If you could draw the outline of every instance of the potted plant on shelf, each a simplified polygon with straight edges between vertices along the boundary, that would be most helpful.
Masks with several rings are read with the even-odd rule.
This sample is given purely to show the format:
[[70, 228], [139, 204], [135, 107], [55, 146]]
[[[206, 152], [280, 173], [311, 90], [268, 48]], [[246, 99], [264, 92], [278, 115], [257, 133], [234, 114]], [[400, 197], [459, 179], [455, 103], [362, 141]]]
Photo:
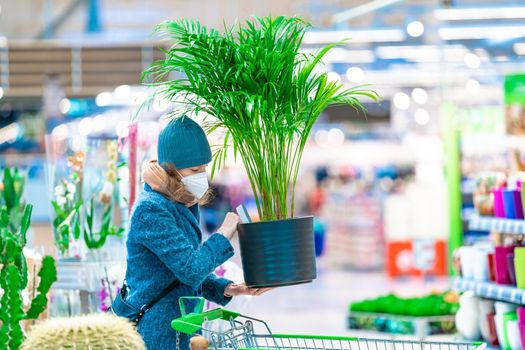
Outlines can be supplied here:
[[[343, 104], [361, 108], [359, 97], [377, 100], [379, 95], [363, 86], [347, 87], [339, 82], [329, 80], [327, 74], [316, 69], [327, 52], [339, 43], [331, 44], [314, 53], [300, 52], [302, 41], [309, 24], [299, 18], [266, 17], [249, 20], [242, 25], [227, 27], [222, 31], [201, 26], [199, 22], [186, 19], [162, 22], [156, 30], [176, 43], [165, 51], [166, 57], [153, 63], [143, 74], [143, 80], [156, 88], [152, 101], [160, 97], [181, 103], [184, 113], [202, 113], [206, 115], [204, 126], [208, 133], [218, 129], [225, 129], [224, 143], [214, 151], [212, 174], [224, 164], [228, 147], [232, 148], [234, 154], [242, 159], [251, 185], [261, 222], [245, 223], [238, 226], [244, 273], [247, 285], [255, 287], [287, 285], [308, 282], [316, 278], [313, 226], [313, 217], [294, 217], [294, 196], [302, 155], [313, 125], [323, 110], [329, 106]], [[180, 114], [180, 109], [173, 113]]]

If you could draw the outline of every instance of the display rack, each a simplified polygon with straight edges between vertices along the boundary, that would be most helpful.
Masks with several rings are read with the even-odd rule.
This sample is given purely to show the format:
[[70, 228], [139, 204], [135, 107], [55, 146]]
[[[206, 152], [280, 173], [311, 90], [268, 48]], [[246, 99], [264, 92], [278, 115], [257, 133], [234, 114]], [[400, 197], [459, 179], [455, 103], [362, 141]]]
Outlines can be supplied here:
[[459, 278], [455, 278], [453, 281], [453, 289], [460, 291], [472, 291], [477, 296], [484, 298], [517, 304], [521, 305], [525, 305], [525, 290], [516, 288], [516, 287], [505, 285], [500, 285], [488, 282], [481, 282]]
[[331, 191], [327, 194], [330, 198], [326, 203], [323, 216], [326, 220], [328, 228], [327, 237], [327, 248], [329, 260], [333, 265], [340, 267], [361, 270], [378, 270], [384, 265], [384, 240], [382, 228], [382, 211], [380, 198], [369, 193], [360, 193], [356, 194], [350, 191], [341, 191]]
[[96, 311], [100, 305], [99, 296], [100, 291], [103, 285], [102, 281], [107, 275], [107, 268], [114, 265], [118, 265], [119, 261], [107, 261], [101, 262], [91, 261], [57, 260], [57, 280], [53, 285], [53, 290], [58, 291], [66, 291], [78, 293], [80, 303], [79, 304], [81, 314], [87, 314]]
[[57, 261], [58, 273], [56, 282], [53, 286], [54, 289], [75, 290], [83, 290], [87, 292], [96, 292], [100, 286], [100, 276], [103, 276], [103, 269], [102, 264], [95, 262], [67, 261], [62, 261]]
[[508, 234], [525, 234], [525, 220], [509, 219], [504, 218], [490, 217], [480, 216], [476, 214], [472, 214], [469, 220], [469, 229], [473, 230], [498, 232]]
[[364, 330], [398, 334], [413, 335], [420, 339], [433, 335], [448, 334], [454, 334], [456, 330], [454, 322], [456, 316], [452, 315], [415, 317], [399, 315], [385, 314], [377, 313], [359, 312], [351, 311], [348, 316], [348, 329]]

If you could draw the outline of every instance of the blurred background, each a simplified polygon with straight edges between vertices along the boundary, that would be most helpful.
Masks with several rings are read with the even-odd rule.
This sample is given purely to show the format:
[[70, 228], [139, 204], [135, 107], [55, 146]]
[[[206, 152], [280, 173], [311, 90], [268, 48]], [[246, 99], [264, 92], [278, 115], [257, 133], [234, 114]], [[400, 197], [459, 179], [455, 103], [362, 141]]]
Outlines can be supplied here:
[[[268, 322], [281, 332], [355, 334], [348, 326], [363, 327], [376, 321], [352, 321], [348, 312], [350, 302], [392, 293], [401, 296], [422, 296], [435, 291], [445, 292], [453, 286], [449, 275], [458, 273], [451, 262], [454, 252], [465, 245], [493, 244], [489, 231], [520, 231], [511, 227], [493, 227], [492, 221], [479, 224], [481, 204], [476, 211], [474, 193], [488, 186], [489, 216], [494, 214], [491, 191], [495, 183], [513, 184], [522, 179], [525, 124], [525, 79], [520, 73], [525, 72], [525, 3], [517, 0], [291, 0], [287, 1], [217, 0], [28, 0], [22, 1], [0, 0], [0, 167], [19, 167], [27, 176], [25, 199], [35, 205], [31, 245], [37, 251], [55, 253], [56, 227], [51, 223], [57, 214], [51, 203], [58, 198], [57, 185], [77, 160], [96, 173], [113, 159], [107, 155], [118, 149], [119, 207], [118, 219], [125, 228], [130, 203], [140, 187], [140, 165], [156, 156], [155, 146], [159, 128], [159, 118], [174, 106], [166, 101], [156, 100], [150, 110], [136, 111], [149, 92], [140, 82], [140, 74], [154, 60], [164, 57], [161, 49], [169, 44], [153, 34], [154, 26], [165, 19], [192, 18], [207, 26], [220, 28], [259, 15], [296, 15], [313, 23], [304, 39], [304, 52], [347, 37], [352, 40], [334, 49], [323, 61], [330, 78], [350, 85], [369, 84], [384, 97], [380, 103], [365, 102], [367, 113], [336, 106], [325, 111], [314, 128], [305, 152], [297, 192], [300, 214], [315, 215], [319, 278], [312, 284], [277, 290], [258, 299], [238, 303], [238, 307]], [[253, 200], [242, 166], [231, 161], [213, 181], [217, 197], [203, 212], [203, 227], [210, 233], [216, 228], [225, 213], [243, 202], [253, 210]], [[111, 242], [109, 253], [124, 259], [123, 242]], [[138, 164], [128, 164], [131, 138]], [[490, 179], [490, 185], [480, 188], [480, 179]]]

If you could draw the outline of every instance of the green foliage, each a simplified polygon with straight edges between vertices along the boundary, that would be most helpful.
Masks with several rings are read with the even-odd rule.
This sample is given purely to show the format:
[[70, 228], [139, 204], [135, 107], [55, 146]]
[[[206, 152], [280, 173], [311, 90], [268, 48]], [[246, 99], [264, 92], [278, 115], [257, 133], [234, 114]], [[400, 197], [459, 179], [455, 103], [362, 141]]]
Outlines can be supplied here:
[[299, 18], [271, 17], [256, 18], [241, 25], [226, 28], [222, 33], [215, 29], [201, 26], [199, 22], [185, 19], [160, 23], [157, 31], [175, 42], [174, 46], [167, 50], [165, 59], [154, 62], [143, 74], [143, 80], [156, 87], [156, 92], [151, 101], [158, 95], [171, 101], [178, 100], [184, 103], [184, 112], [204, 112], [209, 116], [204, 125], [209, 133], [222, 127], [226, 129], [225, 142], [214, 150], [213, 173], [222, 166], [226, 158], [226, 149], [231, 146], [235, 155], [241, 158], [245, 166], [253, 191], [260, 217], [265, 220], [288, 218], [294, 214], [294, 192], [303, 151], [313, 126], [322, 111], [332, 105], [348, 105], [361, 109], [360, 96], [378, 100], [377, 94], [363, 86], [346, 87], [338, 82], [329, 81], [326, 73], [317, 73], [315, 69], [325, 54], [337, 44], [329, 45], [315, 53], [301, 53], [300, 49], [304, 34], [309, 24]]
[[69, 249], [70, 236], [72, 236], [76, 239], [78, 239], [80, 235], [80, 224], [79, 211], [82, 203], [77, 201], [69, 212], [66, 208], [61, 208], [56, 201], [52, 201], [52, 206], [55, 212], [55, 217], [52, 222], [55, 234], [55, 242], [60, 251], [63, 253]]
[[[71, 235], [76, 240], [80, 237], [80, 210], [83, 202], [77, 198], [76, 193], [67, 193], [67, 182], [64, 182], [63, 187], [66, 191], [63, 195], [62, 198], [63, 203], [59, 204], [57, 200], [50, 201], [55, 214], [52, 223], [54, 229], [55, 243], [60, 252], [64, 254], [69, 249], [70, 239]], [[72, 184], [78, 184], [78, 181], [74, 180]]]
[[95, 233], [93, 229], [94, 211], [95, 204], [92, 198], [89, 206], [86, 206], [86, 216], [84, 232], [84, 240], [88, 249], [98, 249], [104, 245], [108, 236], [114, 236], [121, 237], [124, 230], [124, 228], [118, 228], [114, 225], [111, 224], [112, 213], [113, 207], [111, 203], [105, 205], [105, 209], [103, 213], [102, 221], [100, 229], [98, 233]]
[[[22, 203], [21, 197], [22, 193], [19, 187], [13, 190], [13, 177], [11, 171], [4, 171], [4, 204], [0, 209], [0, 287], [3, 292], [0, 302], [0, 349], [7, 349], [14, 350], [19, 349], [24, 337], [20, 323], [22, 319], [37, 318], [39, 314], [45, 310], [47, 303], [46, 295], [50, 289], [52, 284], [56, 279], [56, 271], [53, 258], [47, 257], [43, 258], [42, 267], [38, 274], [39, 278], [38, 293], [32, 301], [28, 312], [24, 312], [23, 307], [22, 291], [28, 287], [28, 277], [26, 259], [23, 253], [23, 249], [27, 242], [26, 235], [30, 225], [32, 210], [32, 205], [28, 204], [21, 209], [17, 207]], [[18, 226], [14, 227], [14, 221], [11, 215], [16, 215]], [[19, 174], [15, 169], [14, 174]], [[6, 195], [6, 191], [11, 193]]]
[[350, 311], [378, 313], [409, 316], [430, 316], [451, 315], [456, 313], [459, 307], [458, 303], [447, 301], [445, 297], [447, 293], [442, 294], [431, 294], [426, 296], [414, 298], [401, 298], [393, 294], [382, 296], [375, 299], [370, 299], [352, 303], [349, 308]]
[[50, 289], [54, 281], [56, 281], [57, 277], [55, 262], [53, 258], [49, 256], [45, 256], [42, 261], [42, 266], [38, 274], [39, 279], [39, 283], [37, 289], [37, 295], [32, 299], [31, 304], [29, 308], [26, 313], [25, 318], [30, 319], [36, 319], [43, 312], [44, 312], [47, 306], [47, 298], [46, 294]]
[[17, 230], [18, 227], [23, 214], [24, 204], [22, 200], [25, 183], [25, 178], [21, 172], [16, 168], [12, 169], [7, 167], [3, 171], [2, 184], [0, 187], [0, 206], [5, 207], [9, 218], [9, 228], [13, 231]]
[[132, 324], [128, 320], [108, 314], [95, 314], [71, 318], [54, 318], [37, 325], [32, 328], [22, 346], [22, 350], [35, 350], [78, 349], [110, 349], [133, 350], [147, 350], [141, 336], [137, 332]]

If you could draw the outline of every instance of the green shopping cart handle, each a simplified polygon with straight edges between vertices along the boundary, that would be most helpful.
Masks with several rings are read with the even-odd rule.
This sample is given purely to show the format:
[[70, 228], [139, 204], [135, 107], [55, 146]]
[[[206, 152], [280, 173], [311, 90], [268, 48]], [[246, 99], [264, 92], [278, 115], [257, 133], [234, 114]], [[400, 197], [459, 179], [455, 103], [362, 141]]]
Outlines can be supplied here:
[[204, 309], [205, 298], [201, 297], [180, 297], [179, 300], [179, 305], [181, 312], [181, 316], [185, 316], [187, 314], [186, 310], [185, 301], [190, 300], [195, 300], [198, 302], [194, 309], [193, 313], [202, 313]]
[[187, 334], [193, 334], [202, 329], [203, 322], [210, 321], [221, 319], [226, 321], [237, 318], [241, 314], [219, 308], [205, 312], [191, 313], [187, 314], [176, 319], [171, 322], [171, 325], [174, 330]]

